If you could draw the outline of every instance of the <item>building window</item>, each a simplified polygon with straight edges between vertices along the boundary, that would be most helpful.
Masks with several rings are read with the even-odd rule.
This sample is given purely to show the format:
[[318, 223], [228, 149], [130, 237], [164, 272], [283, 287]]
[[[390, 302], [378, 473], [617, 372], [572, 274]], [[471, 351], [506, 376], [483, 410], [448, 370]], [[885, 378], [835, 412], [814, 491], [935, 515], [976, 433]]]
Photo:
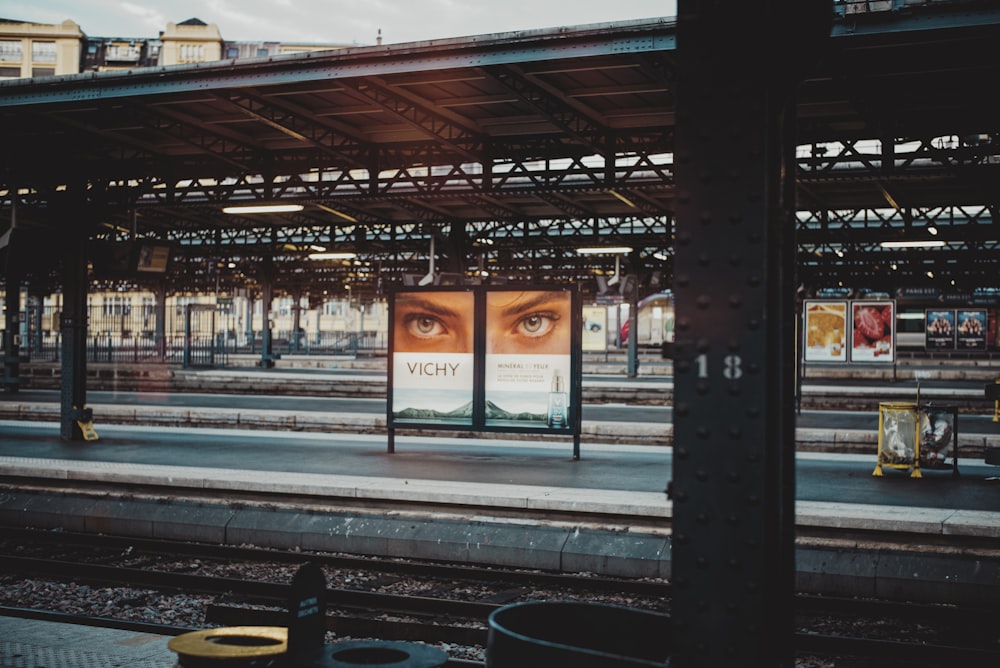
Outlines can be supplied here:
[[23, 60], [22, 51], [22, 42], [19, 40], [0, 40], [0, 61], [5, 62], [20, 62]]
[[184, 44], [180, 46], [180, 60], [184, 62], [200, 62], [204, 61], [204, 45], [188, 44]]
[[107, 46], [105, 59], [109, 62], [121, 62], [138, 63], [140, 56], [140, 47], [133, 44], [131, 45], [118, 44], [118, 45]]
[[55, 68], [51, 67], [33, 67], [31, 77], [38, 77], [55, 76]]
[[0, 78], [21, 78], [21, 71], [20, 67], [0, 66]]
[[131, 308], [130, 297], [122, 296], [107, 296], [102, 305], [102, 314], [105, 316], [129, 316], [131, 312]]
[[267, 57], [269, 54], [267, 49], [265, 48], [261, 48], [257, 50], [257, 56], [260, 57]]
[[48, 63], [55, 64], [57, 60], [56, 42], [42, 41], [32, 41], [32, 63]]

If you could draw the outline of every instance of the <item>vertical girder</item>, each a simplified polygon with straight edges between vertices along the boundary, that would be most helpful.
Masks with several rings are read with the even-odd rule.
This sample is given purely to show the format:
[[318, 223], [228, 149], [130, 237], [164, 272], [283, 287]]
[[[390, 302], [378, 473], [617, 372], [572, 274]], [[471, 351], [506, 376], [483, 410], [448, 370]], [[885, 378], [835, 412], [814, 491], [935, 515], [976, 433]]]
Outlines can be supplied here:
[[783, 176], [791, 166], [794, 109], [791, 100], [803, 57], [789, 32], [793, 27], [817, 39], [815, 8], [826, 5], [795, 0], [720, 2], [682, 0], [679, 4], [676, 160], [677, 214], [674, 289], [676, 312], [673, 481], [672, 610], [674, 652], [672, 667], [792, 666], [792, 597], [794, 593], [794, 341], [790, 330], [794, 309], [794, 234], [791, 180]]

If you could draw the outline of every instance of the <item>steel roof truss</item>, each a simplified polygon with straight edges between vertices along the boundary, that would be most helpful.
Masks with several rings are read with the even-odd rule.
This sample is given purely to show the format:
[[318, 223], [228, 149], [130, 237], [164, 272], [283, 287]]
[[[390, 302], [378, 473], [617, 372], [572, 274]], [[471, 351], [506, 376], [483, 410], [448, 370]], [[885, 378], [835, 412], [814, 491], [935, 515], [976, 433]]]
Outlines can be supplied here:
[[607, 132], [607, 122], [595, 111], [546, 84], [538, 78], [528, 74], [520, 67], [513, 65], [487, 67], [486, 71], [509, 90], [517, 95], [519, 99], [533, 107], [562, 133], [571, 137], [597, 154], [605, 154], [605, 143], [602, 138]]
[[345, 91], [358, 98], [368, 102], [383, 110], [391, 113], [397, 118], [456, 154], [474, 162], [479, 161], [484, 140], [470, 122], [464, 119], [462, 123], [456, 122], [457, 114], [436, 108], [430, 101], [422, 100], [418, 102], [416, 96], [404, 91], [389, 88], [379, 77], [368, 77], [363, 80], [347, 79], [341, 80]]
[[335, 127], [332, 123], [302, 108], [283, 100], [262, 97], [255, 91], [244, 91], [240, 93], [216, 94], [219, 99], [224, 100], [247, 115], [305, 144], [318, 149], [333, 158], [343, 167], [368, 168], [373, 148], [353, 133], [348, 132], [339, 124]]

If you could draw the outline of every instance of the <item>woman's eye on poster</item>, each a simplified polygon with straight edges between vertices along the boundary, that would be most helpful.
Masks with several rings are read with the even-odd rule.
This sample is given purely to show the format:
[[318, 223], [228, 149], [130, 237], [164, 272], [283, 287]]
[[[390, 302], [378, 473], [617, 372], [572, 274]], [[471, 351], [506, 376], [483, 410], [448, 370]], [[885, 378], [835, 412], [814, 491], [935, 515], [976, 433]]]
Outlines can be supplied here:
[[467, 292], [438, 292], [421, 294], [400, 294], [395, 301], [394, 345], [398, 352], [439, 352], [470, 353], [473, 349], [473, 295]]
[[568, 354], [570, 342], [571, 304], [570, 294], [562, 291], [539, 291], [535, 292], [496, 292], [487, 294], [487, 352], [499, 354]]

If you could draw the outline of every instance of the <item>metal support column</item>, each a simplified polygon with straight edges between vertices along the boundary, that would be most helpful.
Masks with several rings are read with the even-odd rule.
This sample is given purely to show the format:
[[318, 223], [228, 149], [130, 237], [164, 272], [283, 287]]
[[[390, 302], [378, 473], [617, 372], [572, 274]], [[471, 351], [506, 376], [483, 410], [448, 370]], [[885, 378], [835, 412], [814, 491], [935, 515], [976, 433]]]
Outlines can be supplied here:
[[154, 308], [154, 338], [156, 346], [156, 351], [158, 359], [162, 362], [166, 360], [167, 349], [166, 332], [166, 298], [167, 292], [165, 280], [160, 280], [156, 285], [155, 289], [156, 293]]
[[14, 271], [8, 271], [5, 280], [5, 309], [4, 313], [5, 327], [3, 334], [3, 371], [2, 386], [6, 388], [7, 392], [14, 393], [18, 392], [20, 383], [20, 356], [21, 338], [20, 334], [21, 286], [21, 279]]
[[[244, 317], [245, 323], [244, 334], [248, 348], [251, 354], [255, 351], [255, 334], [253, 329], [254, 307], [255, 294], [251, 290], [247, 290], [245, 302]], [[264, 315], [266, 319], [266, 312]]]
[[60, 435], [63, 440], [72, 441], [84, 440], [84, 434], [78, 422], [92, 417], [85, 413], [86, 404], [87, 322], [87, 295], [88, 281], [87, 262], [82, 245], [66, 249], [63, 261], [63, 308], [60, 326], [61, 334], [61, 390]]
[[193, 345], [192, 322], [192, 304], [186, 304], [184, 308], [184, 343], [182, 357], [182, 367], [186, 369], [192, 365], [192, 349]]
[[301, 352], [304, 336], [304, 331], [301, 326], [301, 314], [302, 310], [301, 303], [302, 294], [300, 290], [297, 290], [292, 293], [293, 300], [292, 311], [293, 318], [292, 329], [292, 340], [291, 349], [295, 352]]
[[632, 378], [637, 378], [639, 369], [638, 344], [638, 285], [635, 285], [629, 296], [629, 303], [627, 353], [627, 377]]
[[794, 347], [788, 325], [793, 316], [795, 284], [788, 272], [794, 251], [794, 219], [789, 216], [793, 194], [783, 177], [792, 148], [794, 116], [790, 113], [796, 75], [814, 41], [821, 44], [819, 17], [825, 13], [828, 31], [830, 4], [803, 0], [747, 0], [714, 2], [680, 0], [678, 16], [679, 69], [675, 158], [677, 194], [676, 265], [675, 269], [676, 325], [673, 480], [672, 609], [673, 666], [793, 666], [794, 523]]
[[262, 345], [260, 367], [265, 368], [274, 368], [275, 360], [281, 357], [273, 354], [272, 327], [270, 316], [273, 299], [273, 285], [274, 275], [272, 258], [266, 257], [263, 262], [260, 279], [263, 294], [262, 299]]

